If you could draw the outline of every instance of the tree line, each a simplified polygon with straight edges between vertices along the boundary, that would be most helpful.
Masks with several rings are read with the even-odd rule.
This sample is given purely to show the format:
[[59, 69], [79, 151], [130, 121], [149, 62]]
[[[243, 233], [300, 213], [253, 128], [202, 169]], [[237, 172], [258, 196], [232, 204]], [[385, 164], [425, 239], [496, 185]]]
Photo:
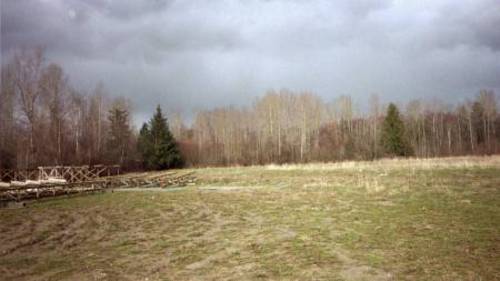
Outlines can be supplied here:
[[188, 124], [178, 115], [170, 115], [170, 125], [159, 106], [149, 122], [144, 124], [139, 131], [131, 125], [133, 110], [131, 102], [121, 97], [110, 98], [101, 83], [88, 94], [74, 88], [61, 66], [46, 62], [41, 49], [18, 52], [7, 64], [2, 65], [0, 101], [0, 168], [34, 168], [38, 166], [71, 165], [119, 164], [128, 169], [161, 169], [180, 166], [243, 165], [321, 161], [368, 160], [388, 156], [432, 157], [475, 154], [480, 155], [498, 153], [500, 148], [500, 121], [495, 92], [482, 89], [473, 99], [458, 103], [448, 104], [434, 100], [430, 101], [414, 100], [400, 106], [383, 104], [377, 95], [371, 95], [367, 100], [368, 109], [360, 110], [349, 96], [341, 96], [326, 102], [311, 92], [276, 91], [271, 90], [248, 106], [239, 107], [229, 106], [200, 111], [195, 114], [193, 121]]
[[97, 84], [92, 93], [83, 93], [72, 86], [62, 67], [54, 63], [47, 63], [40, 48], [16, 53], [11, 61], [1, 67], [0, 113], [0, 169], [34, 169], [39, 166], [72, 165], [120, 164], [125, 170], [148, 169], [163, 169], [183, 166], [184, 162], [179, 152], [177, 144], [170, 131], [167, 121], [159, 107], [150, 122], [144, 125], [139, 134], [131, 124], [132, 105], [130, 101], [121, 97], [110, 98], [106, 93], [102, 83]]
[[[298, 93], [286, 90], [268, 92], [248, 107], [239, 107], [229, 106], [198, 112], [191, 127], [178, 124], [173, 130], [188, 164], [196, 166], [241, 164], [242, 165], [320, 161], [367, 160], [390, 156], [438, 157], [443, 156], [495, 154], [499, 152], [500, 134], [500, 121], [495, 92], [488, 90], [482, 90], [471, 100], [451, 105], [434, 100], [430, 101], [414, 100], [398, 107], [382, 104], [377, 95], [371, 95], [367, 100], [369, 110], [363, 111], [356, 107], [350, 96], [341, 96], [330, 102], [325, 102], [317, 96], [308, 92]], [[391, 115], [397, 115], [401, 121], [393, 121], [391, 126], [398, 128], [392, 131], [384, 122]], [[399, 134], [399, 148], [390, 147], [387, 140]]]
[[67, 165], [117, 164], [133, 167], [136, 155], [134, 131], [131, 125], [131, 103], [123, 98], [111, 98], [105, 93], [103, 85], [99, 83], [91, 93], [83, 93], [72, 86], [62, 67], [54, 63], [47, 63], [41, 49], [20, 51], [6, 64], [2, 65], [1, 74], [0, 113], [0, 168], [34, 169], [38, 166]]

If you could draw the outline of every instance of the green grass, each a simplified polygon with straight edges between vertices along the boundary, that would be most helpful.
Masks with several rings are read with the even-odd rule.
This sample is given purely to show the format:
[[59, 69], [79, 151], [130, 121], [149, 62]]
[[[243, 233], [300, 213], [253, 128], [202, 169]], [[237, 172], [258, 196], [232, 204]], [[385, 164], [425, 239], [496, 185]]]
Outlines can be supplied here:
[[0, 279], [11, 280], [47, 279], [52, 280], [221, 280], [500, 280], [500, 167], [484, 166], [422, 168], [367, 166], [344, 169], [317, 168], [313, 165], [285, 169], [269, 167], [229, 168], [212, 168], [195, 170], [199, 180], [198, 185], [174, 192], [151, 191], [106, 193], [72, 198], [59, 198], [30, 205], [25, 209], [0, 209]]

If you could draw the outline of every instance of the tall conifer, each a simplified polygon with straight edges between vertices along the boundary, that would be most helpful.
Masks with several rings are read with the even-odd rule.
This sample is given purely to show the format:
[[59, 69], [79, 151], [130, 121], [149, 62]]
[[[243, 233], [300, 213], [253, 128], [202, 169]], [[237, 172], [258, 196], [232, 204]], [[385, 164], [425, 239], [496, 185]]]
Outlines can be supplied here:
[[142, 155], [143, 161], [145, 168], [150, 169], [159, 170], [178, 167], [182, 166], [183, 161], [175, 140], [169, 129], [167, 119], [164, 117], [160, 106], [158, 105], [155, 114], [148, 124], [144, 124], [141, 129], [138, 144], [139, 151]]
[[388, 107], [387, 114], [384, 120], [382, 130], [382, 144], [387, 154], [395, 156], [408, 156], [413, 154], [410, 146], [406, 138], [404, 122], [401, 119], [399, 111], [395, 105], [392, 102]]

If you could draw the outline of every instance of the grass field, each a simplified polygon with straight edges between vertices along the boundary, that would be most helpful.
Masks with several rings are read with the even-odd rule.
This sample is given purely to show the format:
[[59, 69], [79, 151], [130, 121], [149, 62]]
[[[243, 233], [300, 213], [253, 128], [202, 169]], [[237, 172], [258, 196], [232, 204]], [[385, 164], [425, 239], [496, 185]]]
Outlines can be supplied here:
[[500, 157], [454, 158], [432, 160], [385, 160], [372, 162], [249, 167], [195, 169], [198, 185], [166, 191], [158, 189], [114, 192], [69, 198], [52, 199], [17, 209], [0, 209], [0, 279], [5, 280], [500, 280]]

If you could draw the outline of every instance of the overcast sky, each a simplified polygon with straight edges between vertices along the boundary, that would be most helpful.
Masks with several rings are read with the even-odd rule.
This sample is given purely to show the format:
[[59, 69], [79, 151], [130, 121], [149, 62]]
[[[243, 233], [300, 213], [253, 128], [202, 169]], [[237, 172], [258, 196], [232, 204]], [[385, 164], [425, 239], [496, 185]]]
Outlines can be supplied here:
[[283, 0], [255, 1], [249, 0], [233, 1], [143, 0], [1, 0], [1, 48], [3, 62], [17, 49], [44, 46], [48, 60], [61, 64], [76, 87], [89, 92], [99, 80], [103, 82], [109, 94], [126, 96], [133, 101], [139, 120], [159, 103], [170, 110], [176, 109], [188, 115], [192, 110], [231, 104], [240, 105], [249, 104], [268, 89], [310, 90], [327, 101], [342, 95], [350, 95], [361, 104], [371, 93], [377, 93], [385, 101], [406, 101], [412, 98], [438, 98], [445, 101], [458, 101], [476, 94], [482, 87], [500, 92], [500, 0], [303, 1]]

